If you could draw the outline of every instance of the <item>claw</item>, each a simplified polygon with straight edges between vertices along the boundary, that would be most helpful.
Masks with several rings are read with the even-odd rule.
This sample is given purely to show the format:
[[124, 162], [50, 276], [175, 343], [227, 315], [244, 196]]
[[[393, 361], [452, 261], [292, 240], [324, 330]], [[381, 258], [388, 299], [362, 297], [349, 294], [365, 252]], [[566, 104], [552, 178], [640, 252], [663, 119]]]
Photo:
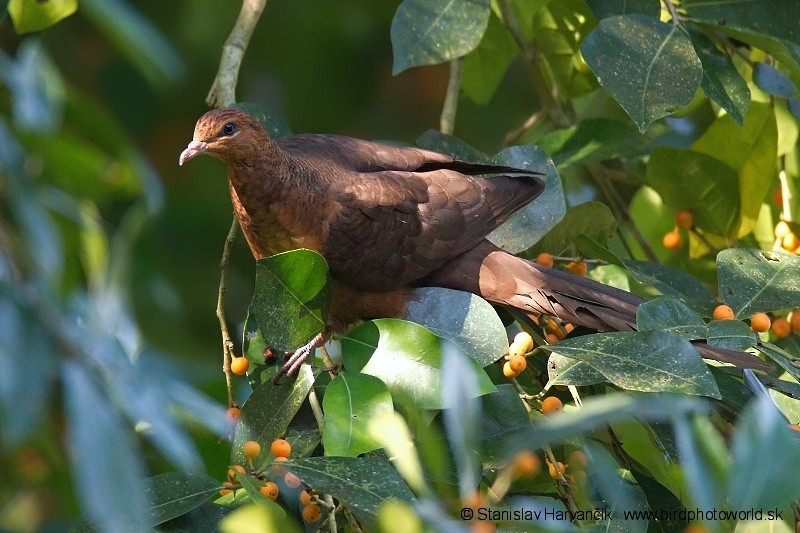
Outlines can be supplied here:
[[315, 349], [322, 346], [330, 339], [331, 333], [326, 329], [319, 333], [310, 341], [293, 352], [292, 354], [280, 369], [275, 374], [272, 379], [274, 384], [278, 384], [283, 376], [291, 376], [297, 373], [302, 364], [313, 354]]

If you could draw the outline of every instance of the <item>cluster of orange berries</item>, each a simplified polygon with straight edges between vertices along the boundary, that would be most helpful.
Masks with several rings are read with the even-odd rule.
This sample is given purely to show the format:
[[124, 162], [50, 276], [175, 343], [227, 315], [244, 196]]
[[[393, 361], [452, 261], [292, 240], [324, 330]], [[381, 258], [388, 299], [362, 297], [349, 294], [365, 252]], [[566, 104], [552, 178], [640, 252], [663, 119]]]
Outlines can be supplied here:
[[662, 243], [665, 249], [672, 250], [677, 250], [681, 248], [683, 242], [680, 230], [690, 230], [694, 225], [693, 213], [689, 210], [679, 210], [675, 216], [675, 228], [663, 236]]
[[[794, 309], [787, 317], [779, 316], [772, 319], [766, 313], [760, 312], [754, 314], [750, 320], [750, 326], [753, 331], [760, 333], [764, 333], [770, 331], [775, 338], [780, 339], [784, 339], [790, 336], [793, 332], [800, 335], [800, 309]], [[712, 313], [715, 320], [726, 320], [734, 318], [734, 311], [728, 306], [723, 304], [717, 306]]]
[[[566, 268], [573, 274], [579, 276], [584, 276], [589, 271], [586, 262], [578, 260], [579, 261], [571, 261], [567, 263]], [[534, 261], [538, 264], [551, 268], [554, 266], [554, 259], [551, 253], [541, 252]]]
[[569, 484], [574, 484], [576, 480], [585, 480], [586, 476], [585, 471], [588, 461], [585, 454], [579, 450], [575, 450], [570, 454], [566, 464], [558, 461], [556, 463], [548, 462], [548, 474], [555, 480], [565, 479]]
[[[300, 502], [303, 507], [302, 514], [305, 521], [309, 523], [315, 523], [320, 519], [321, 511], [314, 498], [308, 490], [302, 490], [299, 495]], [[291, 445], [286, 439], [278, 438], [271, 443], [270, 451], [275, 458], [275, 462], [286, 462], [292, 451]], [[230, 494], [237, 486], [234, 482], [238, 473], [246, 474], [246, 469], [240, 465], [235, 465], [228, 469], [228, 480], [223, 485], [220, 495]], [[257, 441], [249, 440], [243, 444], [242, 451], [245, 457], [251, 464], [261, 453], [261, 446]], [[258, 489], [262, 495], [271, 500], [276, 500], [280, 493], [279, 487], [274, 481], [267, 481]], [[273, 468], [273, 472], [283, 475], [283, 482], [290, 488], [299, 488], [302, 482], [297, 476], [281, 468]]]
[[786, 221], [781, 220], [776, 225], [774, 231], [775, 237], [780, 243], [781, 248], [786, 252], [795, 254], [800, 253], [800, 240]]
[[525, 332], [520, 332], [515, 337], [509, 348], [505, 363], [503, 365], [503, 374], [509, 378], [514, 378], [527, 368], [526, 354], [532, 350], [534, 345], [533, 340], [529, 334]]

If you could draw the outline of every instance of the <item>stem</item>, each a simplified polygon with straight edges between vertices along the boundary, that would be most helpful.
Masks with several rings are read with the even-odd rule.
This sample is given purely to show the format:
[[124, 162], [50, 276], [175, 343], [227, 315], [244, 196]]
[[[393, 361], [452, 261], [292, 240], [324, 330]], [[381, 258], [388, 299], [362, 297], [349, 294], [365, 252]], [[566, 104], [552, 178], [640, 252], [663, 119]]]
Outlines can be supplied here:
[[232, 30], [223, 47], [218, 72], [206, 99], [208, 105], [214, 107], [229, 107], [235, 103], [235, 91], [242, 60], [255, 27], [266, 4], [267, 0], [243, 0], [242, 7], [238, 18]]
[[540, 123], [545, 116], [544, 110], [540, 109], [533, 113], [521, 126], [510, 131], [505, 135], [503, 143], [504, 146], [509, 146], [515, 143], [538, 124]]
[[221, 331], [223, 350], [223, 371], [225, 375], [227, 390], [229, 407], [236, 404], [232, 386], [232, 380], [231, 361], [233, 356], [234, 346], [227, 324], [226, 316], [224, 308], [224, 299], [227, 289], [227, 275], [230, 255], [235, 239], [239, 225], [237, 217], [233, 216], [232, 222], [224, 243], [221, 261], [220, 262], [220, 279], [217, 298], [216, 315], [219, 321]]
[[310, 406], [314, 415], [316, 421], [320, 432], [320, 436], [322, 436], [323, 430], [324, 420], [324, 416], [317, 396], [312, 386], [308, 396]]
[[670, 14], [671, 18], [671, 21], [674, 26], [678, 26], [679, 22], [679, 16], [675, 6], [671, 0], [662, 0], [662, 1]]
[[462, 58], [458, 57], [450, 62], [450, 75], [441, 115], [440, 120], [440, 132], [448, 134], [453, 134], [457, 110], [461, 79], [461, 74]]
[[324, 499], [327, 504], [331, 510], [328, 516], [328, 524], [330, 533], [337, 533], [337, 526], [335, 508], [333, 498], [330, 494], [325, 494]]

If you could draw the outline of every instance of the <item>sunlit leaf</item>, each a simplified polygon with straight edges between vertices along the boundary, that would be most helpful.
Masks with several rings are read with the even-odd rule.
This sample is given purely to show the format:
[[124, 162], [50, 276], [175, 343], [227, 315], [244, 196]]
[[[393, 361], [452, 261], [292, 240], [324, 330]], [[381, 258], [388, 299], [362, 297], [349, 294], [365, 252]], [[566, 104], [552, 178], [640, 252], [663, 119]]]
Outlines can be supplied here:
[[[442, 374], [446, 369], [442, 368], [442, 345], [450, 341], [440, 339], [429, 330], [414, 323], [395, 319], [378, 319], [357, 326], [342, 339], [342, 357], [345, 368], [349, 371], [358, 371], [378, 377], [387, 385], [395, 402], [409, 401], [418, 408], [429, 409], [443, 408], [442, 391]], [[494, 387], [480, 364], [466, 354], [462, 354], [477, 377], [478, 383], [477, 394], [484, 394], [494, 391]]]
[[605, 204], [594, 201], [589, 201], [570, 208], [563, 217], [536, 245], [526, 252], [525, 256], [532, 258], [541, 251], [546, 251], [554, 255], [567, 256], [573, 257], [577, 255], [575, 240], [578, 236], [584, 236], [600, 242], [605, 242], [612, 236], [617, 226], [617, 222], [610, 210]]
[[646, 130], [650, 123], [675, 111], [688, 104], [693, 98], [703, 76], [702, 66], [687, 35], [674, 25], [663, 23], [655, 18], [643, 15], [633, 14], [603, 19], [584, 41], [582, 48], [583, 56], [600, 82], [616, 99], [642, 132]]
[[407, 304], [409, 312], [408, 320], [424, 326], [440, 337], [448, 339], [460, 347], [462, 351], [477, 361], [481, 366], [485, 366], [499, 359], [507, 348], [507, 335], [502, 322], [493, 307], [480, 297], [466, 292], [436, 287], [424, 287], [415, 290], [416, 297]]
[[323, 444], [327, 456], [345, 456], [354, 457], [382, 446], [369, 435], [368, 426], [373, 418], [387, 416], [393, 412], [392, 398], [386, 386], [380, 379], [366, 374], [342, 372], [326, 387], [323, 402], [324, 415]]
[[720, 298], [734, 310], [737, 318], [748, 319], [755, 313], [800, 307], [800, 286], [797, 282], [800, 277], [800, 258], [791, 254], [767, 251], [734, 248], [721, 251], [717, 258], [717, 264]]
[[256, 271], [255, 292], [253, 298], [253, 309], [260, 331], [268, 344], [278, 350], [286, 351], [293, 350], [303, 345], [324, 328], [330, 301], [330, 290], [327, 264], [322, 256], [310, 250], [296, 250], [275, 255], [256, 262]]
[[647, 332], [622, 332], [588, 335], [564, 340], [550, 347], [551, 351], [566, 357], [586, 362], [596, 371], [605, 376], [608, 381], [628, 390], [677, 392], [685, 394], [696, 394], [719, 398], [719, 391], [713, 379], [698, 353], [688, 341], [672, 333], [661, 331]]
[[387, 499], [395, 499], [409, 503], [414, 502], [414, 496], [397, 472], [387, 460], [373, 458], [316, 457], [304, 459], [294, 460], [284, 463], [285, 468], [298, 476], [313, 489], [332, 496], [349, 506], [359, 518], [370, 524], [375, 521], [380, 504]]
[[658, 0], [587, 0], [586, 2], [590, 7], [598, 19], [602, 19], [617, 15], [623, 15], [637, 13], [653, 17], [658, 18], [660, 14], [660, 8]]
[[490, 11], [490, 0], [403, 0], [395, 13], [391, 27], [391, 36], [393, 52], [393, 74], [398, 74], [411, 67], [441, 63], [452, 60], [467, 54], [478, 46], [487, 27]]
[[78, 0], [48, 0], [44, 1], [30, 0], [9, 0], [7, 8], [13, 22], [16, 32], [20, 34], [41, 31], [71, 15], [77, 10]]
[[743, 123], [745, 114], [750, 104], [751, 98], [749, 88], [729, 57], [720, 51], [708, 37], [698, 31], [694, 30], [689, 33], [696, 52], [703, 66], [703, 78], [700, 85], [708, 97], [728, 112], [741, 127]]
[[510, 64], [519, 53], [517, 46], [509, 32], [502, 25], [496, 16], [491, 15], [485, 32], [479, 46], [465, 57], [463, 62], [461, 82], [464, 93], [478, 104], [485, 104], [489, 102], [503, 79]]

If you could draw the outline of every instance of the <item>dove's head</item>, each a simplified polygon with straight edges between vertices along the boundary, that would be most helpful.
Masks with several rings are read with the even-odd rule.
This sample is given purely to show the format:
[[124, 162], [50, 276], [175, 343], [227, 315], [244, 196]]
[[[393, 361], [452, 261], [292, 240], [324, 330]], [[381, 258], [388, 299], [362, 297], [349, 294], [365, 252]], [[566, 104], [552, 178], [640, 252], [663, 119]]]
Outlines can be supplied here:
[[201, 154], [208, 154], [220, 159], [227, 164], [251, 156], [260, 149], [265, 150], [269, 143], [269, 137], [267, 133], [258, 121], [244, 111], [233, 108], [211, 110], [201, 116], [196, 123], [193, 139], [179, 157], [179, 165], [183, 165], [187, 161]]

